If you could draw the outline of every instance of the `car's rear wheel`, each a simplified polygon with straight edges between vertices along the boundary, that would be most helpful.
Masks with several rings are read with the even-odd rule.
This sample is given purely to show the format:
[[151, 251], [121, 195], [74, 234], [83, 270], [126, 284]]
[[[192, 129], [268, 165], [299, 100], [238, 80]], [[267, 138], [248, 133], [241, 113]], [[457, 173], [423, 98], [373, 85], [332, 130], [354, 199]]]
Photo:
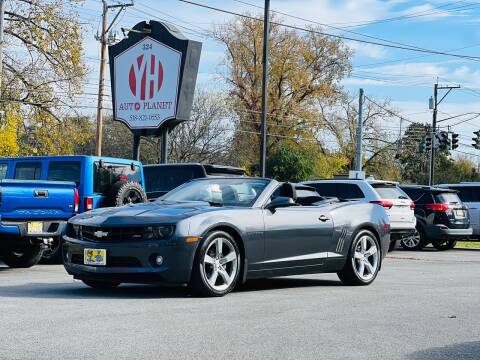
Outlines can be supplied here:
[[371, 232], [367, 230], [362, 230], [357, 233], [352, 243], [345, 266], [341, 271], [337, 273], [337, 274], [342, 282], [347, 285], [368, 285], [374, 281], [378, 273], [381, 262], [381, 256], [379, 243], [375, 235]]
[[443, 251], [453, 249], [456, 245], [457, 241], [455, 240], [447, 240], [443, 241], [436, 241], [431, 244], [438, 250]]
[[95, 289], [105, 290], [106, 289], [110, 289], [116, 287], [120, 285], [120, 283], [116, 282], [99, 281], [95, 280], [89, 280], [83, 279], [82, 282], [88, 286]]
[[423, 230], [421, 228], [417, 227], [415, 231], [412, 235], [405, 237], [401, 239], [400, 243], [403, 249], [412, 251], [416, 250], [420, 250], [424, 248], [427, 244], [428, 243], [426, 239], [425, 238], [425, 234]]
[[222, 231], [214, 231], [205, 238], [201, 245], [195, 260], [192, 274], [191, 287], [194, 294], [204, 296], [223, 296], [232, 291], [236, 286], [240, 273], [241, 255], [237, 244], [231, 235]]

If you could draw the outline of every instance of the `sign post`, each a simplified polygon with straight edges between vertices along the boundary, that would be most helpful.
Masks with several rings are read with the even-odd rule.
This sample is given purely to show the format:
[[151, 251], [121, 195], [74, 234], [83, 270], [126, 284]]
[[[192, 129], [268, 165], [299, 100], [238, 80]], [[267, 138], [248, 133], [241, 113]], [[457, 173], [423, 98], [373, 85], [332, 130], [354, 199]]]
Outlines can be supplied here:
[[168, 142], [168, 132], [183, 121], [189, 120], [192, 106], [202, 43], [187, 39], [174, 27], [155, 21], [144, 21], [137, 24], [130, 30], [127, 37], [118, 43], [109, 47], [109, 54], [114, 120], [123, 122], [133, 133], [134, 137], [133, 158], [138, 160], [140, 153], [139, 149], [141, 136], [162, 136], [162, 162], [167, 162]]

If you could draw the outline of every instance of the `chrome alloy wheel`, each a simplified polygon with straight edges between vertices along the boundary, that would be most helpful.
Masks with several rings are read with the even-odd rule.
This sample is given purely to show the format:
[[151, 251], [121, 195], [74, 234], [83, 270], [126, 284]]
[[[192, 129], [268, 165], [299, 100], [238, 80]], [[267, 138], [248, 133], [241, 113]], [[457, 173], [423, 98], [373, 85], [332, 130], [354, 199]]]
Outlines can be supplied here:
[[401, 241], [405, 247], [410, 248], [412, 249], [417, 247], [421, 240], [420, 235], [420, 234], [416, 229], [414, 233], [412, 235], [402, 238]]
[[364, 281], [368, 281], [374, 277], [378, 269], [379, 263], [379, 252], [375, 241], [372, 237], [368, 235], [363, 235], [360, 239], [355, 246], [354, 255], [352, 259], [354, 269], [358, 276]]
[[238, 269], [238, 255], [233, 244], [229, 239], [222, 237], [218, 237], [209, 244], [201, 264], [201, 268], [204, 276], [211, 288], [217, 291], [225, 291], [232, 283], [236, 277]]

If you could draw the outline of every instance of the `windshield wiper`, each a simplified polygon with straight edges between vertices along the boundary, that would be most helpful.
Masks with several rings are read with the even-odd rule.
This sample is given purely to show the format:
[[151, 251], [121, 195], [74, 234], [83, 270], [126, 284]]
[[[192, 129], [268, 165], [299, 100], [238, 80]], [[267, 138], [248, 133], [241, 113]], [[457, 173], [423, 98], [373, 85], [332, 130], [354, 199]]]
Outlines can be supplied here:
[[206, 201], [208, 202], [210, 206], [221, 207], [223, 206], [223, 203], [211, 201]]

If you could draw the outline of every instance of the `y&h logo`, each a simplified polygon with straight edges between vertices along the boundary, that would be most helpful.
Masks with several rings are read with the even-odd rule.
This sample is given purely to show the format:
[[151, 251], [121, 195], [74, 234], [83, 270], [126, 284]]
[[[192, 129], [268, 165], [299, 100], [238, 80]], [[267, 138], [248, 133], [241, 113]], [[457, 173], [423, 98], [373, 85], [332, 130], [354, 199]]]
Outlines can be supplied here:
[[131, 65], [129, 73], [129, 87], [133, 95], [142, 100], [154, 98], [154, 94], [160, 91], [163, 81], [163, 66], [160, 60], [158, 60], [155, 54], [149, 54], [145, 55], [143, 54], [137, 57], [136, 61]]

